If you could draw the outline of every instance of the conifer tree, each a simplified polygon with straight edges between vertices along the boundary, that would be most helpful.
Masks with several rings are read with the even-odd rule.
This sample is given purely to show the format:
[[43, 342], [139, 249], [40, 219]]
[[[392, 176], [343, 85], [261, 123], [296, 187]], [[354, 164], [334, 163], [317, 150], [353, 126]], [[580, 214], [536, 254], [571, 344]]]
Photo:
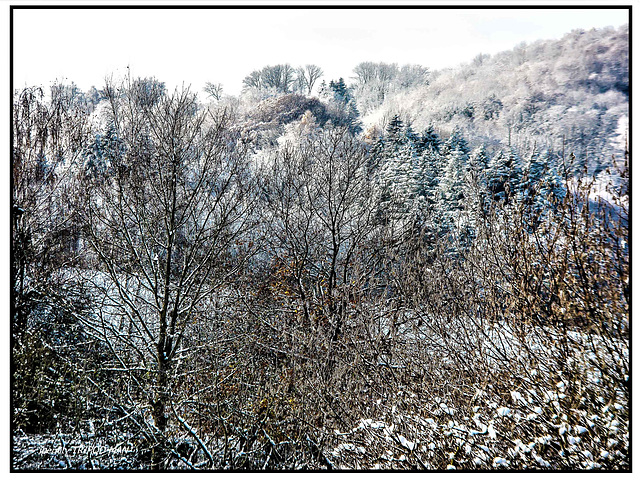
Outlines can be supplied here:
[[488, 167], [489, 161], [488, 155], [484, 144], [480, 144], [470, 155], [467, 165], [467, 171], [477, 177], [484, 176]]
[[455, 149], [444, 158], [445, 164], [445, 170], [439, 185], [442, 201], [442, 206], [447, 218], [452, 219], [459, 211], [463, 209], [464, 191], [465, 164], [464, 160], [465, 154], [460, 149]]
[[342, 101], [346, 103], [352, 98], [347, 87], [342, 77], [340, 77], [338, 81], [331, 80], [329, 84], [329, 88], [333, 93], [336, 99]]
[[522, 173], [519, 163], [519, 158], [514, 148], [510, 146], [505, 153], [504, 149], [500, 151], [489, 161], [487, 185], [495, 200], [508, 200], [512, 195], [518, 191], [520, 184]]
[[438, 188], [443, 174], [442, 156], [433, 148], [427, 148], [417, 159], [417, 166], [416, 197], [423, 197], [427, 207], [433, 209], [438, 200], [439, 192]]
[[453, 130], [449, 138], [447, 139], [442, 147], [442, 152], [445, 156], [449, 154], [454, 150], [458, 150], [462, 153], [464, 160], [469, 154], [469, 148], [468, 143], [464, 137], [462, 131], [457, 125]]
[[385, 132], [382, 142], [382, 157], [389, 158], [395, 156], [399, 151], [402, 146], [407, 141], [404, 132], [405, 128], [404, 123], [397, 114], [392, 117], [387, 126]]
[[404, 136], [406, 140], [407, 141], [411, 143], [414, 147], [415, 148], [419, 142], [420, 141], [420, 137], [415, 132], [412, 127], [410, 123], [407, 123], [404, 130]]
[[549, 158], [549, 152], [547, 151], [542, 152], [534, 151], [530, 157], [525, 167], [526, 169], [527, 175], [529, 182], [533, 183], [537, 183], [541, 181], [545, 175], [548, 168]]
[[419, 155], [426, 149], [430, 147], [436, 150], [439, 150], [442, 142], [439, 136], [435, 131], [434, 127], [431, 123], [418, 139], [416, 145]]
[[416, 191], [416, 176], [414, 172], [414, 151], [412, 147], [408, 142], [398, 144], [395, 148], [395, 151], [386, 151], [384, 155], [380, 171], [380, 185], [382, 192], [382, 205], [389, 213], [393, 218], [398, 218], [411, 209], [411, 203]]
[[126, 149], [123, 141], [117, 135], [114, 124], [110, 122], [104, 134], [97, 134], [93, 142], [85, 149], [85, 173], [97, 180], [112, 173], [113, 166], [117, 164], [124, 154]]
[[468, 212], [468, 218], [471, 228], [475, 228], [478, 223], [479, 218], [486, 213], [487, 199], [487, 182], [489, 158], [483, 143], [470, 154], [466, 170], [464, 186], [465, 196], [465, 207]]
[[552, 197], [557, 200], [562, 200], [565, 196], [567, 192], [566, 191], [565, 183], [559, 171], [557, 163], [553, 161], [550, 153], [547, 150], [544, 154], [547, 160], [547, 168], [541, 185], [540, 194], [542, 198], [548, 200]]

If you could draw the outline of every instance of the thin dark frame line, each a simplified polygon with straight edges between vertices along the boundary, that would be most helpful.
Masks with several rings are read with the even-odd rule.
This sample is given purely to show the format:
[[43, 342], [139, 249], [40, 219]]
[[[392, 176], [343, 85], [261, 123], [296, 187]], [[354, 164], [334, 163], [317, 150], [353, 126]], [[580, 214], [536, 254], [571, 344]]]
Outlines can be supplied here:
[[405, 4], [399, 5], [365, 5], [361, 4], [347, 5], [263, 5], [259, 4], [251, 5], [148, 5], [141, 4], [133, 5], [44, 5], [11, 5], [9, 10], [30, 10], [34, 9], [47, 10], [74, 9], [130, 10], [141, 9], [168, 10], [176, 9], [185, 10], [215, 10], [219, 9], [230, 10], [244, 10], [248, 9], [259, 10], [295, 9], [306, 10], [386, 10], [390, 9], [399, 10], [415, 9], [438, 10], [459, 10], [463, 9], [470, 10], [520, 10], [524, 9], [531, 10], [597, 10], [601, 9], [616, 10], [631, 9], [632, 5], [507, 5], [475, 5], [471, 4], [465, 5], [409, 5]]

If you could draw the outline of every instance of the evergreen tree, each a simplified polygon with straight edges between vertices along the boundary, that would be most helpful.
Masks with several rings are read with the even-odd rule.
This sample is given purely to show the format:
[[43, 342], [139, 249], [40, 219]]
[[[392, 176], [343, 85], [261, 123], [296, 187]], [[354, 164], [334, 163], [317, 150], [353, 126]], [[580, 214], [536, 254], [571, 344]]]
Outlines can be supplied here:
[[444, 171], [443, 167], [442, 158], [438, 151], [433, 148], [428, 148], [417, 158], [417, 170], [416, 193], [416, 197], [424, 199], [428, 208], [433, 209], [438, 200], [439, 194], [439, 185]]
[[340, 101], [344, 102], [345, 104], [351, 100], [351, 96], [349, 91], [342, 77], [340, 77], [338, 81], [331, 80], [329, 84], [329, 88], [332, 92], [335, 98]]
[[534, 146], [534, 149], [525, 163], [520, 187], [524, 197], [527, 202], [533, 202], [539, 192], [540, 184], [546, 172], [548, 159], [549, 158], [537, 151]]
[[455, 127], [450, 136], [443, 145], [442, 150], [443, 163], [445, 167], [439, 187], [442, 201], [442, 206], [445, 217], [449, 225], [457, 212], [462, 209], [464, 180], [469, 154], [469, 147], [459, 127]]
[[352, 96], [350, 89], [346, 85], [342, 77], [337, 81], [331, 80], [327, 86], [323, 80], [319, 88], [319, 96], [326, 100], [330, 107], [339, 118], [334, 121], [334, 125], [339, 126], [347, 126], [352, 134], [359, 134], [362, 130], [362, 123], [360, 119], [360, 114], [357, 108], [355, 100]]
[[453, 130], [449, 138], [445, 142], [441, 149], [444, 156], [449, 155], [452, 151], [457, 150], [461, 152], [465, 161], [467, 156], [469, 155], [469, 148], [468, 143], [464, 137], [460, 128], [457, 125]]
[[397, 114], [392, 117], [387, 126], [382, 141], [382, 156], [388, 158], [395, 156], [399, 151], [401, 147], [405, 144], [407, 140], [404, 134], [405, 127], [403, 122]]
[[488, 167], [489, 161], [488, 155], [485, 148], [484, 144], [480, 144], [471, 154], [468, 161], [467, 166], [467, 172], [468, 172], [479, 178], [480, 177], [485, 175]]
[[402, 135], [404, 127], [404, 123], [398, 114], [395, 114], [391, 119], [388, 124], [386, 128], [386, 134], [387, 138], [396, 139], [401, 139], [403, 135]]
[[346, 123], [350, 130], [352, 134], [359, 134], [362, 130], [362, 123], [360, 119], [360, 114], [357, 108], [355, 100], [350, 99], [345, 106], [346, 119]]
[[540, 182], [544, 176], [547, 168], [548, 156], [544, 153], [542, 154], [534, 149], [534, 150], [525, 164], [524, 174], [525, 173], [523, 180], [527, 185], [534, 185]]
[[538, 152], [534, 149], [525, 165], [524, 171], [520, 185], [520, 189], [523, 200], [528, 209], [526, 213], [530, 216], [531, 228], [535, 229], [540, 223], [543, 217], [547, 215], [553, 207], [554, 203], [563, 198], [565, 194], [564, 185], [555, 165], [551, 158], [549, 151]]
[[322, 80], [319, 87], [318, 88], [318, 94], [321, 98], [325, 98], [330, 95], [330, 90], [325, 80]]
[[404, 133], [404, 138], [415, 148], [420, 141], [420, 137], [415, 132], [412, 127], [410, 123], [407, 123], [404, 130], [403, 135]]
[[458, 211], [462, 210], [464, 206], [464, 189], [465, 167], [465, 155], [462, 150], [455, 149], [444, 158], [445, 164], [444, 174], [440, 182], [439, 187], [441, 194], [443, 211], [449, 219], [452, 219]]
[[426, 149], [430, 147], [436, 150], [439, 150], [441, 146], [441, 140], [439, 136], [436, 132], [432, 124], [430, 124], [425, 130], [422, 135], [417, 139], [416, 145], [419, 155]]
[[542, 164], [539, 182], [538, 195], [536, 200], [536, 204], [539, 208], [548, 207], [548, 202], [550, 201], [563, 199], [566, 194], [566, 190], [563, 179], [558, 170], [558, 166], [553, 160], [550, 152], [547, 150], [540, 154], [537, 163]]
[[114, 167], [123, 156], [125, 152], [124, 142], [117, 136], [116, 130], [114, 124], [110, 122], [104, 134], [97, 134], [93, 142], [87, 147], [85, 154], [85, 174], [96, 179], [102, 178], [112, 173]]
[[384, 157], [381, 169], [380, 176], [382, 192], [383, 206], [396, 219], [407, 213], [411, 208], [411, 204], [416, 192], [416, 176], [414, 172], [414, 151], [411, 145], [407, 142], [399, 145], [397, 150], [393, 155]]
[[410, 213], [410, 218], [413, 223], [414, 231], [421, 232], [424, 241], [428, 243], [434, 241], [441, 234], [443, 222], [442, 215], [442, 200], [439, 187], [444, 169], [442, 164], [443, 160], [438, 151], [433, 148], [429, 147], [419, 155], [414, 154], [413, 169], [414, 178], [412, 182], [413, 191], [412, 202], [412, 209]]
[[509, 147], [506, 153], [502, 150], [497, 153], [489, 162], [488, 169], [487, 186], [494, 199], [499, 200], [507, 200], [519, 191], [522, 174], [518, 155], [513, 147]]
[[475, 228], [481, 216], [486, 215], [487, 199], [487, 182], [489, 159], [485, 146], [483, 143], [470, 154], [466, 170], [464, 186], [465, 196], [464, 203], [468, 214], [469, 228]]

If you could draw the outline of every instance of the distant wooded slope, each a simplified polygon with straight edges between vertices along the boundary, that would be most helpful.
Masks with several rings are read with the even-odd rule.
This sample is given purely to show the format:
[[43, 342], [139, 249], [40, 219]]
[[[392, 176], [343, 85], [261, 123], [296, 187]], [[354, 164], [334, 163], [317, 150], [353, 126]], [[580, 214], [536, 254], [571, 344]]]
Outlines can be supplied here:
[[628, 24], [617, 28], [575, 30], [558, 40], [541, 40], [531, 44], [523, 43], [510, 50], [492, 56], [480, 54], [470, 63], [451, 69], [433, 72], [427, 85], [389, 92], [377, 107], [372, 108], [371, 91], [359, 79], [354, 87], [359, 108], [363, 115], [365, 125], [382, 123], [398, 113], [418, 131], [432, 124], [441, 135], [447, 135], [458, 125], [473, 144], [484, 143], [490, 148], [509, 142], [523, 151], [536, 145], [559, 152], [564, 149], [587, 161], [591, 171], [597, 170], [610, 161], [611, 154], [620, 152], [624, 145], [628, 113], [629, 91], [629, 37]]

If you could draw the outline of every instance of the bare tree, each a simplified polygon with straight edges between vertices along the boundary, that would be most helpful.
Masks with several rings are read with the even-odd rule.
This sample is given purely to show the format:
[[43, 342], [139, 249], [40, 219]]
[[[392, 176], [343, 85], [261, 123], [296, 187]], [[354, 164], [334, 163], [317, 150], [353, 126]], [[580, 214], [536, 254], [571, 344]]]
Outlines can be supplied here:
[[299, 82], [301, 89], [305, 89], [307, 95], [311, 95], [314, 86], [318, 79], [322, 77], [324, 73], [321, 68], [316, 65], [308, 64], [303, 67], [299, 67], [296, 71], [296, 80]]
[[252, 72], [243, 79], [243, 83], [246, 88], [253, 88], [260, 89], [263, 85], [263, 81], [261, 71], [256, 70]]
[[354, 73], [356, 74], [357, 78], [359, 84], [366, 84], [376, 79], [377, 71], [377, 65], [373, 62], [362, 62], [354, 68]]
[[204, 89], [204, 90], [208, 95], [216, 100], [220, 100], [222, 93], [223, 87], [221, 83], [214, 84], [210, 82], [206, 82]]
[[267, 89], [272, 89], [280, 93], [289, 93], [295, 81], [295, 69], [288, 64], [279, 64], [272, 66], [266, 66], [259, 71], [254, 71], [243, 80], [244, 85], [248, 88]]
[[263, 85], [268, 88], [272, 88], [279, 92], [284, 93], [288, 93], [295, 79], [294, 76], [294, 69], [288, 64], [277, 64], [279, 65], [263, 67], [262, 76]]
[[276, 254], [281, 256], [281, 262], [292, 264], [296, 290], [302, 304], [304, 321], [308, 323], [323, 326], [334, 341], [339, 337], [347, 314], [348, 287], [355, 274], [353, 268], [357, 256], [372, 233], [372, 217], [374, 213], [374, 197], [371, 184], [365, 173], [367, 156], [362, 146], [344, 127], [325, 131], [312, 142], [304, 142], [298, 147], [286, 146], [274, 161], [267, 194], [269, 217]]
[[[144, 424], [143, 429], [154, 442], [152, 463], [155, 468], [160, 467], [168, 448], [165, 437], [171, 416], [178, 425], [187, 425], [175, 408], [177, 401], [173, 388], [177, 366], [193, 353], [185, 342], [197, 322], [207, 318], [208, 306], [247, 260], [247, 251], [237, 242], [250, 226], [252, 202], [249, 191], [249, 176], [244, 151], [226, 129], [226, 116], [224, 110], [217, 115], [199, 109], [195, 96], [185, 89], [163, 99], [156, 105], [138, 109], [124, 95], [112, 99], [112, 115], [117, 133], [126, 145], [126, 153], [113, 160], [113, 174], [105, 181], [92, 183], [86, 203], [86, 230], [87, 240], [96, 257], [99, 273], [91, 274], [90, 282], [103, 306], [93, 319], [87, 319], [87, 326], [110, 347], [114, 356], [112, 368], [122, 371], [132, 386], [138, 385], [140, 398], [131, 400], [126, 408], [138, 413]], [[128, 89], [126, 85], [119, 88], [112, 86], [104, 90], [111, 92]], [[193, 429], [187, 431], [200, 441]]]

